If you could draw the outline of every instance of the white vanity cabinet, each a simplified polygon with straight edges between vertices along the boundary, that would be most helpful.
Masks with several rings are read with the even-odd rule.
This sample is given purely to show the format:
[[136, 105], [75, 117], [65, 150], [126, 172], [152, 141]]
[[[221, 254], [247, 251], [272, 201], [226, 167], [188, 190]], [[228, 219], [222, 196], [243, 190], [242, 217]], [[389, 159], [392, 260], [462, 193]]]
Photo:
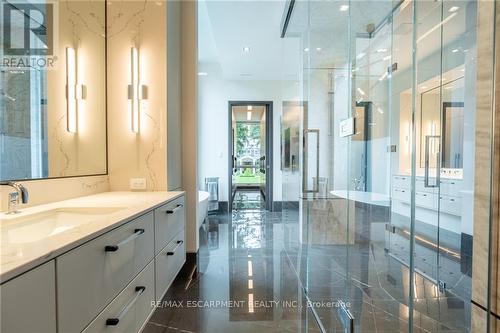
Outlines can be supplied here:
[[[462, 180], [458, 179], [444, 178], [440, 178], [440, 187], [425, 187], [425, 177], [416, 176], [415, 181], [415, 216], [417, 220], [432, 224], [437, 224], [436, 215], [439, 209], [440, 223], [440, 227], [456, 233], [460, 233], [462, 209]], [[392, 199], [391, 208], [393, 212], [404, 216], [409, 217], [411, 213], [411, 176], [405, 175], [394, 175], [392, 178]]]
[[[184, 197], [182, 192], [172, 192], [167, 200], [157, 200], [149, 205], [136, 210], [130, 215], [125, 214], [116, 218], [112, 228], [104, 230], [108, 216], [103, 218], [103, 225], [93, 237], [83, 238], [59, 253], [46, 257], [48, 261], [27, 272], [22, 271], [0, 286], [1, 298], [1, 333], [43, 333], [138, 332], [142, 329], [154, 310], [153, 301], [161, 299], [181, 269], [185, 261], [185, 216]], [[102, 221], [92, 221], [96, 224]]]
[[181, 197], [160, 207], [155, 210], [155, 261], [156, 287], [156, 300], [160, 301], [183, 265], [186, 259], [185, 250], [185, 214], [184, 197]]
[[0, 286], [1, 307], [0, 326], [0, 332], [5, 333], [56, 333], [56, 299], [55, 268], [54, 259], [9, 281]]

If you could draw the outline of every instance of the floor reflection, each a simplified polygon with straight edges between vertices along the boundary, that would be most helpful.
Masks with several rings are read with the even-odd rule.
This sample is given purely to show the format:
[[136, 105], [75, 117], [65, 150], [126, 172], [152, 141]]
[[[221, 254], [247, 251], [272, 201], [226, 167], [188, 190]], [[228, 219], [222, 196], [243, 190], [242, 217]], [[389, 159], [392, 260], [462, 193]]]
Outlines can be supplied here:
[[[243, 193], [235, 197], [235, 210], [230, 214], [210, 215], [200, 229], [199, 274], [193, 281], [187, 281], [183, 278], [177, 278], [163, 300], [183, 302], [181, 307], [169, 306], [157, 308], [143, 332], [214, 332], [320, 332], [314, 319], [307, 306], [302, 287], [285, 250], [284, 231], [280, 213], [268, 212], [264, 210], [258, 193]], [[187, 307], [188, 301], [214, 301], [194, 307]]]
[[[308, 297], [314, 301], [342, 299], [349, 302], [349, 309], [355, 318], [355, 332], [407, 332], [409, 312], [409, 288], [413, 288], [414, 298], [414, 319], [413, 332], [468, 332], [470, 325], [470, 279], [466, 272], [462, 274], [460, 261], [440, 255], [440, 262], [438, 266], [436, 251], [417, 242], [415, 250], [415, 264], [420, 273], [415, 273], [412, 285], [407, 265], [409, 260], [409, 240], [397, 233], [391, 234], [388, 241], [386, 225], [391, 219], [389, 213], [384, 214], [379, 211], [372, 211], [372, 207], [357, 204], [353, 206], [350, 215], [352, 224], [340, 229], [337, 224], [345, 222], [339, 209], [347, 207], [333, 200], [316, 201], [284, 206], [283, 216], [285, 229], [286, 249], [293, 259], [293, 264], [307, 290]], [[344, 332], [345, 323], [338, 312], [319, 306], [316, 310], [326, 331], [331, 332]], [[447, 281], [446, 289], [442, 290], [428, 276], [436, 276]], [[336, 230], [336, 235], [324, 235], [331, 230]], [[439, 270], [439, 276], [431, 270]]]
[[[470, 325], [470, 289], [470, 277], [454, 256], [440, 256], [440, 265], [434, 266], [432, 260], [437, 258], [436, 252], [424, 243], [416, 243], [415, 265], [420, 269], [411, 283], [407, 260], [409, 256], [408, 240], [402, 232], [393, 232], [388, 239], [387, 222], [394, 217], [383, 211], [364, 205], [354, 205], [355, 215], [351, 214], [352, 223], [345, 226], [345, 209], [351, 206], [334, 201], [285, 202], [281, 213], [268, 212], [258, 205], [259, 194], [244, 193], [236, 196], [236, 208], [232, 213], [210, 216], [200, 229], [199, 274], [193, 281], [177, 278], [164, 299], [172, 301], [230, 301], [241, 302], [240, 306], [229, 305], [189, 307], [185, 306], [157, 308], [144, 332], [319, 332], [317, 318], [326, 332], [345, 332], [347, 325], [346, 313], [329, 304], [343, 301], [354, 318], [355, 332], [408, 332], [409, 302], [408, 296], [411, 287], [414, 294], [413, 332], [467, 332]], [[441, 278], [446, 277], [447, 286], [443, 291], [428, 278], [434, 271], [437, 266]]]

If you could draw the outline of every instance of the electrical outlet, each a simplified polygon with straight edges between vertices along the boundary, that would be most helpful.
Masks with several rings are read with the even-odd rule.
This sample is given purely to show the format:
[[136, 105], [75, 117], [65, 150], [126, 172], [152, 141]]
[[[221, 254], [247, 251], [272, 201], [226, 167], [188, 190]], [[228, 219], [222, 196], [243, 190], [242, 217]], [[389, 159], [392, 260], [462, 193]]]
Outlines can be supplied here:
[[146, 178], [131, 178], [130, 181], [130, 189], [133, 190], [146, 190]]

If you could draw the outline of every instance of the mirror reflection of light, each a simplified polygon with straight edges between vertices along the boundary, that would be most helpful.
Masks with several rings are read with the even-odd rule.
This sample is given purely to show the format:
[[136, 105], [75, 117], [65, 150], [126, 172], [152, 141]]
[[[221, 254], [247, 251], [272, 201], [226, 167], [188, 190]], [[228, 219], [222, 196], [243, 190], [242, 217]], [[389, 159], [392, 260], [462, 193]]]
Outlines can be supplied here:
[[249, 308], [248, 312], [250, 313], [254, 313], [254, 306], [253, 301], [254, 303], [253, 293], [249, 293], [248, 296], [248, 310]]

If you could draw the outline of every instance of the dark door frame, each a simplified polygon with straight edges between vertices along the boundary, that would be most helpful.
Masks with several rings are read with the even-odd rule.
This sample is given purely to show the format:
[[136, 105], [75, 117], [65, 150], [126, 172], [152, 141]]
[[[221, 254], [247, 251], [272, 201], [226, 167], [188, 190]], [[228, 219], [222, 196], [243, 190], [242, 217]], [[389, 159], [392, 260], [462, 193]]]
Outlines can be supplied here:
[[272, 211], [273, 209], [273, 101], [229, 101], [228, 104], [228, 177], [228, 210], [231, 211], [233, 202], [232, 191], [233, 158], [233, 150], [232, 115], [232, 106], [245, 106], [247, 105], [262, 106], [266, 107], [266, 180], [265, 201], [267, 210]]

